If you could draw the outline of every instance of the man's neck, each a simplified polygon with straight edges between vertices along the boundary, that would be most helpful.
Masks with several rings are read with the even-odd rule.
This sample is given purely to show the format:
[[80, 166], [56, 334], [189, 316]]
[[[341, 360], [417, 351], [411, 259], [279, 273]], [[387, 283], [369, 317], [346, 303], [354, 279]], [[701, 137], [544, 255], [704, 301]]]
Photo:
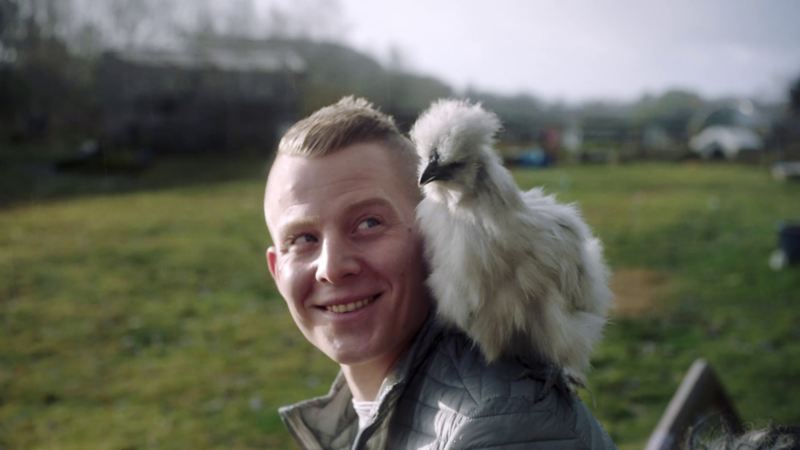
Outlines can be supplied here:
[[349, 365], [343, 364], [340, 365], [354, 400], [359, 401], [376, 401], [381, 385], [400, 357], [408, 348], [411, 344], [429, 316], [430, 310], [427, 306], [425, 312], [424, 319], [416, 325], [417, 329], [414, 335], [410, 336], [407, 342], [400, 343], [396, 350], [380, 357], [360, 364]]
[[397, 357], [395, 356], [391, 358], [380, 359], [356, 365], [340, 365], [354, 399], [357, 401], [375, 401], [381, 385], [396, 361]]

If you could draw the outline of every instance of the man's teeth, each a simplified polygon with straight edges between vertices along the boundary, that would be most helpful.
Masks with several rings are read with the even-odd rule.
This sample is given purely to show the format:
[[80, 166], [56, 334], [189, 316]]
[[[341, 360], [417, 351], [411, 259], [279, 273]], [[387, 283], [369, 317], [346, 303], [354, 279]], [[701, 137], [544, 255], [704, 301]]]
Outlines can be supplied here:
[[366, 299], [346, 304], [334, 305], [326, 306], [326, 310], [336, 313], [342, 313], [351, 312], [362, 308], [366, 306], [373, 301], [377, 297], [371, 297]]

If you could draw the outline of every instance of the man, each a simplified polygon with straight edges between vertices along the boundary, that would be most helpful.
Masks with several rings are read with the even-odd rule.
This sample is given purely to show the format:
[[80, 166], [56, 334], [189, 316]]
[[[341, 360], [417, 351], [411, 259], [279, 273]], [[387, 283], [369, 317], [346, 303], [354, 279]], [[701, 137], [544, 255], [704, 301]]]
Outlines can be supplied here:
[[580, 401], [570, 394], [551, 387], [535, 374], [547, 372], [546, 366], [532, 368], [507, 359], [488, 365], [464, 335], [437, 323], [425, 282], [426, 273], [422, 245], [415, 221], [415, 208], [421, 197], [416, 181], [416, 151], [390, 119], [365, 101], [346, 97], [336, 104], [323, 108], [290, 128], [281, 141], [267, 180], [264, 203], [266, 220], [273, 242], [266, 254], [269, 270], [299, 329], [311, 343], [340, 365], [341, 371], [327, 396], [281, 408], [282, 419], [303, 448], [614, 448], [606, 434]]

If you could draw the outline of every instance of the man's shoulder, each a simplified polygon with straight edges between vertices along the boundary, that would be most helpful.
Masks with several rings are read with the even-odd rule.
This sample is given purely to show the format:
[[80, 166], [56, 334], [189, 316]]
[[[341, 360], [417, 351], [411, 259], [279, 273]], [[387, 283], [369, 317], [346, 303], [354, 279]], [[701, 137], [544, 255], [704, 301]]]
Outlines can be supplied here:
[[493, 403], [505, 404], [516, 403], [528, 410], [538, 403], [547, 402], [546, 380], [543, 375], [546, 371], [545, 366], [527, 365], [518, 360], [511, 358], [500, 359], [489, 364], [472, 341], [462, 333], [448, 329], [441, 337], [423, 368], [423, 375], [431, 384], [430, 388], [441, 391], [444, 395], [459, 398], [460, 412], [466, 414], [478, 411]]
[[547, 381], [545, 367], [529, 365], [515, 359], [501, 359], [488, 365], [480, 352], [466, 336], [457, 331], [448, 330], [441, 334], [438, 340], [410, 380], [399, 406], [404, 427], [439, 440], [461, 439], [498, 442], [508, 439], [529, 443], [538, 442], [544, 445], [551, 438], [567, 442], [572, 441], [580, 448], [604, 448], [595, 445], [605, 434], [590, 413], [575, 395], [552, 386]]

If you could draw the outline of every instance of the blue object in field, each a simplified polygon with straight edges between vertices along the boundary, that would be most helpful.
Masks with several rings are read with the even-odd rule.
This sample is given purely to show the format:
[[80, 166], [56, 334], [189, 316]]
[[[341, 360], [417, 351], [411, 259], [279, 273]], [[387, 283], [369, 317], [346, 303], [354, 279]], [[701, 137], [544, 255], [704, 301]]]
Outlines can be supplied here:
[[521, 166], [530, 167], [546, 167], [550, 166], [552, 162], [550, 157], [543, 151], [539, 149], [533, 149], [524, 152], [516, 159], [516, 163]]
[[800, 224], [796, 223], [792, 224], [782, 224], [779, 230], [779, 248], [783, 253], [789, 265], [800, 263]]

